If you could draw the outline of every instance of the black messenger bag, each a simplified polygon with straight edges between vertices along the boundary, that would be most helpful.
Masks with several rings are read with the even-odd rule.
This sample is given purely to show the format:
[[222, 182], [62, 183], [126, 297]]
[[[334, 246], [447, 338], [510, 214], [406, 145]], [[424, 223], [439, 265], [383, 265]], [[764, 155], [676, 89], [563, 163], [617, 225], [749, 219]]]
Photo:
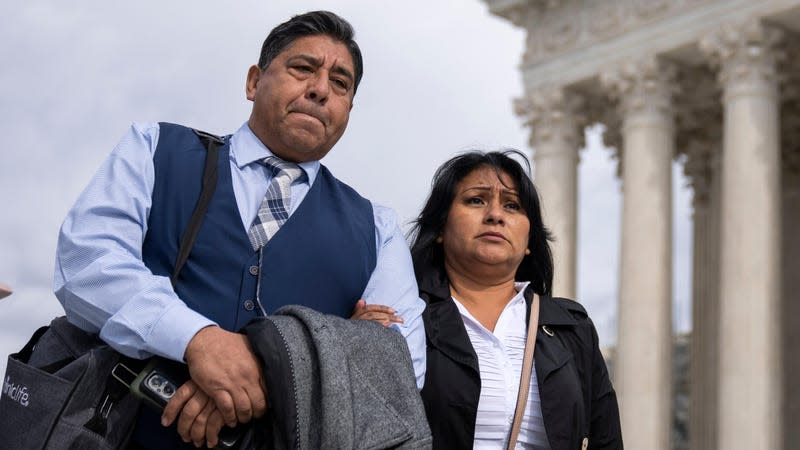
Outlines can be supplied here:
[[[9, 356], [0, 396], [0, 449], [118, 449], [126, 447], [137, 420], [140, 400], [130, 393], [130, 389], [111, 374], [115, 366], [122, 361], [126, 367], [141, 370], [147, 362], [126, 357], [115, 351], [95, 334], [88, 333], [69, 323], [66, 317], [57, 317], [50, 324], [36, 331], [22, 350]], [[181, 269], [187, 260], [216, 186], [218, 150], [224, 142], [220, 137], [194, 130], [207, 149], [201, 194], [182, 239], [171, 279], [174, 287]]]
[[17, 449], [67, 449], [117, 449], [126, 444], [135, 424], [140, 401], [110, 375], [114, 366], [124, 357], [92, 334], [86, 332], [68, 323], [65, 316], [53, 320], [49, 327], [40, 328], [20, 352], [9, 356], [0, 399], [0, 448]]

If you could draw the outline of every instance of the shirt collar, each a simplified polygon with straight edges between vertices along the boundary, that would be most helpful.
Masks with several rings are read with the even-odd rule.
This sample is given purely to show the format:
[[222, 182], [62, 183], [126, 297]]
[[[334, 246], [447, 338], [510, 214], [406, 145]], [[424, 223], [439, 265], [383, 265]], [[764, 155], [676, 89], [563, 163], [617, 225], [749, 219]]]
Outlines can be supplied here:
[[[511, 298], [505, 306], [501, 315], [507, 310], [513, 308], [517, 308], [521, 306], [524, 308], [526, 304], [525, 293], [525, 288], [531, 283], [527, 281], [522, 282], [514, 282], [516, 292], [515, 296]], [[463, 315], [465, 311], [467, 311], [463, 304], [457, 299], [453, 296], [450, 297], [457, 303], [459, 309]]]
[[529, 281], [515, 281], [515, 289], [517, 292], [516, 296], [508, 303], [515, 302], [525, 302], [525, 290], [530, 283]]
[[502, 312], [501, 315], [508, 310], [522, 308], [522, 312], [526, 309], [525, 288], [531, 283], [527, 281], [521, 282], [514, 282], [516, 292], [515, 296], [507, 303]]
[[[248, 122], [245, 122], [236, 132], [231, 138], [231, 143], [230, 150], [234, 163], [241, 169], [248, 165], [261, 160], [268, 156], [275, 156], [255, 135], [249, 126]], [[320, 166], [320, 161], [310, 161], [298, 164], [305, 172], [311, 185], [319, 170]]]

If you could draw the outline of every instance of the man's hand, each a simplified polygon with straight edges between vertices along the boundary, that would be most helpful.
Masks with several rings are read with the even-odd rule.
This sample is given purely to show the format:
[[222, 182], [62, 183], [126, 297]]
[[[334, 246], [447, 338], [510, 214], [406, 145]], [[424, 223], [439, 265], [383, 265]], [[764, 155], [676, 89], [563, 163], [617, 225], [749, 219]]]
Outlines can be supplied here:
[[395, 310], [387, 306], [374, 304], [366, 304], [365, 299], [359, 299], [355, 306], [351, 319], [364, 320], [372, 320], [382, 324], [386, 327], [388, 327], [395, 323], [403, 323], [403, 319], [397, 315]]
[[218, 444], [218, 435], [224, 424], [222, 416], [215, 404], [193, 381], [189, 380], [181, 386], [170, 400], [162, 415], [162, 426], [170, 426], [180, 412], [177, 426], [177, 430], [184, 442], [191, 442], [197, 447], [201, 447], [205, 442], [210, 449]]
[[185, 353], [185, 359], [188, 365], [191, 378], [200, 390], [210, 397], [227, 425], [233, 427], [238, 423], [248, 423], [251, 419], [263, 416], [266, 408], [265, 392], [261, 378], [260, 368], [245, 336], [240, 334], [226, 331], [216, 326], [202, 328], [191, 340]]

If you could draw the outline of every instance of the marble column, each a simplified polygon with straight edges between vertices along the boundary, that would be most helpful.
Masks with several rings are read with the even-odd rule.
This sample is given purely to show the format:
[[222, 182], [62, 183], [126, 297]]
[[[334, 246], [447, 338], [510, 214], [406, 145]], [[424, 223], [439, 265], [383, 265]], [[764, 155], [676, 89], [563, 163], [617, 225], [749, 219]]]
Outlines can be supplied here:
[[719, 172], [721, 144], [714, 140], [692, 141], [686, 151], [688, 157], [684, 169], [693, 189], [693, 247], [692, 270], [692, 329], [690, 359], [689, 443], [692, 450], [716, 449], [717, 429], [716, 406], [717, 402], [719, 310], [719, 213], [720, 181]]
[[540, 195], [544, 222], [556, 239], [551, 246], [554, 263], [553, 295], [576, 299], [577, 197], [577, 167], [579, 160], [578, 152], [583, 145], [583, 121], [579, 113], [581, 102], [579, 97], [558, 87], [540, 89], [515, 102], [517, 113], [526, 118], [531, 131], [530, 144], [533, 149], [534, 183]]
[[654, 59], [621, 65], [618, 70], [601, 74], [601, 80], [619, 102], [623, 145], [621, 158], [623, 187], [622, 236], [618, 322], [618, 360], [615, 370], [615, 385], [619, 393], [622, 426], [626, 447], [638, 449], [667, 450], [670, 444], [672, 391], [671, 246], [671, 163], [675, 148], [673, 98], [675, 86], [673, 68]]
[[781, 225], [779, 104], [775, 46], [780, 37], [778, 30], [753, 22], [730, 27], [714, 33], [701, 41], [701, 48], [719, 70], [719, 78], [723, 91], [723, 138], [720, 276], [720, 354], [718, 403], [719, 436], [717, 448], [729, 450], [744, 449], [782, 449], [782, 410], [780, 345], [781, 327], [779, 312], [781, 289]]

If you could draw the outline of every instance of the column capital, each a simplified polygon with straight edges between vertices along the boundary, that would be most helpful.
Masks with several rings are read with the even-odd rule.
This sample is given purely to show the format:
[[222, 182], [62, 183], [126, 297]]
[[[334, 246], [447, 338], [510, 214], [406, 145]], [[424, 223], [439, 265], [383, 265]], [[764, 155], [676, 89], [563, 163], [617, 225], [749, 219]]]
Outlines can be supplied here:
[[696, 213], [699, 208], [706, 208], [709, 204], [713, 179], [718, 172], [720, 163], [720, 149], [718, 146], [718, 141], [714, 141], [705, 139], [698, 139], [688, 142], [685, 148], [686, 158], [683, 169], [693, 190], [693, 206]]
[[514, 100], [514, 106], [516, 114], [524, 119], [526, 125], [531, 128], [530, 145], [537, 150], [537, 156], [545, 156], [539, 154], [539, 149], [544, 144], [557, 140], [566, 144], [569, 148], [574, 149], [577, 157], [577, 150], [585, 145], [583, 129], [588, 119], [582, 112], [585, 102], [581, 96], [561, 86], [547, 86], [528, 92], [522, 97]]
[[713, 72], [705, 67], [684, 67], [680, 70], [678, 81], [680, 86], [679, 93], [675, 99], [675, 115], [678, 134], [678, 151], [694, 140], [720, 140], [722, 135], [721, 127], [723, 119], [722, 105], [720, 101], [720, 87]]
[[777, 67], [779, 62], [785, 57], [784, 52], [777, 47], [785, 34], [775, 26], [766, 25], [759, 20], [750, 20], [745, 22], [728, 24], [710, 33], [699, 41], [699, 49], [710, 58], [711, 66], [719, 69], [718, 79], [725, 90], [725, 95], [729, 96], [756, 91], [763, 92], [764, 88], [771, 90], [775, 94], [779, 80]]
[[676, 110], [676, 152], [684, 156], [683, 170], [693, 191], [693, 205], [695, 214], [709, 205], [713, 180], [718, 176], [721, 152], [723, 112], [720, 100], [720, 88], [714, 72], [706, 67], [692, 67], [682, 66], [679, 74], [680, 94], [675, 98]]
[[624, 127], [630, 125], [632, 120], [655, 120], [672, 125], [674, 115], [673, 98], [678, 91], [678, 86], [676, 82], [677, 68], [671, 63], [653, 56], [637, 60], [624, 61], [616, 66], [600, 73], [600, 82], [608, 91], [609, 96], [619, 102], [619, 108]]

